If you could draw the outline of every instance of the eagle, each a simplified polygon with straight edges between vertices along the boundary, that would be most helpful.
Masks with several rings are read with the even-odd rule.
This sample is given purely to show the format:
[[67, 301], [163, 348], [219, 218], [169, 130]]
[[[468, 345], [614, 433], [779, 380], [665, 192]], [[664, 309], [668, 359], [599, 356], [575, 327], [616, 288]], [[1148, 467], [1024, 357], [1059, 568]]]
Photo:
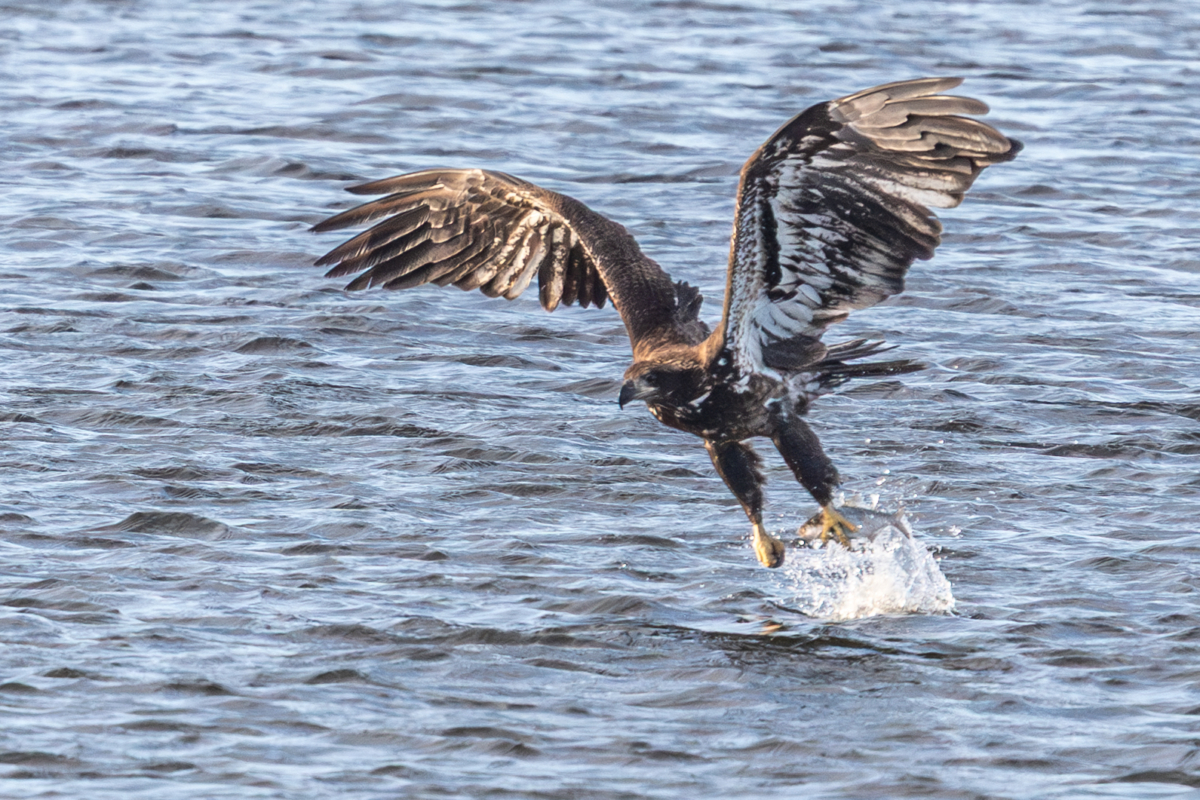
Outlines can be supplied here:
[[901, 374], [924, 366], [909, 360], [863, 361], [885, 349], [883, 341], [862, 339], [825, 344], [821, 336], [830, 325], [902, 291], [906, 272], [915, 259], [930, 259], [940, 240], [941, 225], [929, 208], [954, 208], [985, 167], [1014, 158], [1022, 145], [970, 116], [988, 113], [983, 101], [943, 93], [961, 84], [962, 78], [934, 77], [888, 83], [810, 107], [789, 120], [749, 157], [740, 174], [721, 322], [712, 330], [700, 319], [701, 293], [685, 282], [675, 281], [643, 251], [626, 228], [575, 199], [502, 172], [483, 169], [429, 169], [349, 187], [351, 194], [384, 196], [332, 216], [311, 228], [323, 232], [376, 223], [315, 261], [331, 277], [356, 275], [346, 289], [402, 289], [433, 283], [515, 300], [537, 278], [540, 305], [548, 312], [562, 305], [614, 306], [624, 322], [633, 353], [619, 395], [619, 407], [641, 400], [661, 423], [701, 438], [714, 466], [749, 518], [753, 550], [763, 566], [779, 567], [786, 545], [764, 528], [762, 462], [747, 440], [762, 437], [771, 440], [796, 478], [819, 505], [820, 538], [846, 544], [855, 527], [833, 504], [839, 473], [804, 418], [814, 400], [853, 377]]

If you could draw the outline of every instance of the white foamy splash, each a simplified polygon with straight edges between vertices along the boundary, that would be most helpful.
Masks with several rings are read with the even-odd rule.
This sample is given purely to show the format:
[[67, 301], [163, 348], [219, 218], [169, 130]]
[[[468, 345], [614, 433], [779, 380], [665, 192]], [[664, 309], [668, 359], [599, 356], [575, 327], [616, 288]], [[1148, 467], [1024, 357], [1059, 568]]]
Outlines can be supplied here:
[[[823, 545], [818, 541], [811, 541], [809, 547], [790, 547], [780, 578], [790, 596], [783, 604], [812, 617], [834, 621], [848, 620], [883, 614], [910, 613], [933, 614], [951, 612], [955, 606], [950, 583], [941, 572], [930, 551], [915, 536], [903, 512], [888, 514], [854, 506], [844, 506], [839, 510], [860, 529], [852, 536], [850, 550], [833, 542]], [[810, 520], [800, 531], [801, 538], [814, 538], [815, 530]]]

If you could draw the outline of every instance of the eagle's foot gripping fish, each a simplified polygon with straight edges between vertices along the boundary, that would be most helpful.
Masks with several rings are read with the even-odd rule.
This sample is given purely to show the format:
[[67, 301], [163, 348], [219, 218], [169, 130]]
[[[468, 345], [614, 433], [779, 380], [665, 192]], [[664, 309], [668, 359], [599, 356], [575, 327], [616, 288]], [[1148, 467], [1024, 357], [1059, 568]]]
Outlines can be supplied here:
[[[852, 504], [835, 508], [831, 505], [809, 518], [796, 532], [803, 545], [815, 546], [818, 542], [825, 544], [830, 538], [829, 534], [832, 529], [835, 537], [845, 549], [854, 549], [855, 542], [865, 547], [887, 531], [895, 529], [908, 538], [912, 538], [912, 531], [903, 509], [895, 512], [887, 512]], [[841, 522], [832, 522], [827, 511]]]
[[827, 543], [832, 534], [843, 547], [850, 548], [849, 534], [858, 530], [858, 526], [848, 520], [833, 505], [827, 505], [822, 507], [820, 514], [821, 522], [820, 539], [822, 543]]

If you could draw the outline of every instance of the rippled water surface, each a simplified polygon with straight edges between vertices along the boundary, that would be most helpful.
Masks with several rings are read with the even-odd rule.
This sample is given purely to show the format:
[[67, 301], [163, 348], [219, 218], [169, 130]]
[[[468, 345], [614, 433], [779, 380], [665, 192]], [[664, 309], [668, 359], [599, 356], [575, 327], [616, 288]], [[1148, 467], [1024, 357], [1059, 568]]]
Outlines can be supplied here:
[[[1200, 63], [1200, 5], [1165, 0], [1001, 2], [498, 2], [14, 2], [0, 7], [0, 605], [0, 796], [95, 798], [741, 798], [1173, 798], [1200, 795], [1200, 348]], [[344, 185], [429, 166], [485, 166], [511, 172], [575, 196], [626, 224], [673, 275], [703, 287], [710, 322], [718, 311], [739, 165], [780, 122], [809, 104], [877, 83], [928, 74], [959, 74], [994, 109], [990, 121], [1027, 143], [1020, 160], [987, 171], [964, 206], [943, 214], [948, 233], [936, 259], [915, 266], [906, 295], [855, 316], [831, 336], [882, 335], [932, 366], [923, 373], [845, 387], [809, 417], [856, 495], [907, 512], [919, 543], [953, 587], [954, 613], [820, 613], [822, 565], [797, 551], [785, 570], [759, 569], [747, 543], [748, 525], [697, 442], [615, 402], [629, 347], [613, 310], [541, 312], [533, 296], [509, 303], [444, 289], [348, 294], [310, 263], [338, 240], [305, 229], [351, 201]], [[770, 453], [768, 526], [788, 536], [815, 507]]]

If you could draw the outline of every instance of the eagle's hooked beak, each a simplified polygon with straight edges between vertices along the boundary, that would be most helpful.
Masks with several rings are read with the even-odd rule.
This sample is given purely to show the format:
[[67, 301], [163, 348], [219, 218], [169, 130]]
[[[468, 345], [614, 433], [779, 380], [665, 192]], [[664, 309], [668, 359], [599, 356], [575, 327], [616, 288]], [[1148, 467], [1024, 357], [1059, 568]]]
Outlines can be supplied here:
[[622, 410], [626, 404], [635, 400], [644, 399], [654, 394], [654, 389], [641, 381], [635, 380], [628, 380], [623, 385], [618, 398], [619, 406]]

